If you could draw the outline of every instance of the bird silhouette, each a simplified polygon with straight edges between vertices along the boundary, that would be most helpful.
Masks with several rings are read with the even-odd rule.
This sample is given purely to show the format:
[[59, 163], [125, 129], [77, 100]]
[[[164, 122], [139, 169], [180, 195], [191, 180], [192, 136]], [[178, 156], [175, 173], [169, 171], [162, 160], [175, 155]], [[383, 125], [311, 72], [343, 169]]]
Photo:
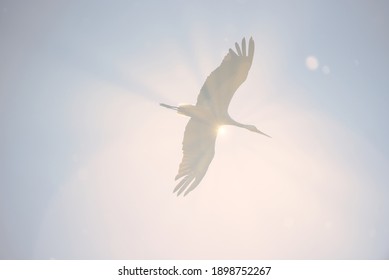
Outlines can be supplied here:
[[236, 53], [231, 48], [222, 61], [221, 65], [212, 72], [207, 78], [199, 93], [196, 105], [188, 105], [172, 106], [162, 103], [160, 105], [167, 108], [175, 110], [179, 113], [191, 117], [185, 129], [183, 141], [183, 157], [179, 167], [179, 171], [174, 180], [182, 179], [173, 190], [179, 195], [185, 191], [184, 196], [197, 187], [205, 175], [215, 153], [215, 142], [217, 135], [218, 128], [223, 125], [234, 125], [270, 137], [270, 136], [260, 131], [253, 125], [242, 124], [232, 119], [228, 113], [228, 107], [234, 94], [239, 87], [246, 79], [252, 64], [254, 53], [254, 41], [250, 37], [247, 54], [246, 49], [246, 41], [243, 37], [241, 47], [235, 42]]

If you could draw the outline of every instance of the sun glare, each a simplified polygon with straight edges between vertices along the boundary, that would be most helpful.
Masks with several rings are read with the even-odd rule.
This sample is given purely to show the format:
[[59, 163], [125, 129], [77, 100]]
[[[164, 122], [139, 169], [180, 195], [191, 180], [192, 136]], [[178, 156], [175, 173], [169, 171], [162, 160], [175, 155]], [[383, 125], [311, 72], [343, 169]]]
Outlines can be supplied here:
[[226, 128], [224, 126], [220, 126], [217, 128], [218, 134], [218, 136], [222, 136], [225, 135], [226, 131]]
[[319, 67], [319, 63], [317, 58], [314, 56], [308, 56], [306, 59], [305, 64], [306, 62], [306, 66], [309, 70], [314, 71]]

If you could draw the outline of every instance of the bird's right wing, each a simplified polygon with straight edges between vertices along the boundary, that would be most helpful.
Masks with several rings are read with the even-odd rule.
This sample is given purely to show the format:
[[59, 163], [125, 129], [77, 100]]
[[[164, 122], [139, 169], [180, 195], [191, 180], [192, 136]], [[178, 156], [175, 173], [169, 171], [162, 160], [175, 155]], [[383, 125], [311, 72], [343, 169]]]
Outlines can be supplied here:
[[200, 91], [198, 97], [196, 106], [206, 108], [214, 113], [215, 116], [222, 117], [226, 114], [231, 100], [234, 94], [239, 87], [246, 79], [252, 64], [255, 48], [253, 39], [250, 38], [247, 51], [246, 50], [246, 41], [244, 37], [240, 47], [238, 43], [235, 43], [236, 51], [235, 53], [231, 48], [224, 58], [220, 66], [215, 69], [207, 78]]
[[208, 168], [214, 156], [215, 150], [215, 142], [217, 134], [217, 128], [207, 123], [191, 118], [186, 126], [183, 141], [183, 157], [179, 166], [179, 170], [175, 180], [182, 178], [173, 191], [180, 195], [184, 190], [186, 195], [196, 187], [201, 181], [205, 175]]

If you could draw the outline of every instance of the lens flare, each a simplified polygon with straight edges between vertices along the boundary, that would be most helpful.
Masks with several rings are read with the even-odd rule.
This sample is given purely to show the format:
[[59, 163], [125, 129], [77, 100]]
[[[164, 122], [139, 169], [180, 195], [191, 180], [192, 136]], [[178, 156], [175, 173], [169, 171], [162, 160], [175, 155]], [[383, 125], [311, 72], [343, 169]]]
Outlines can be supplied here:
[[319, 64], [318, 59], [314, 56], [308, 56], [306, 59], [305, 63], [307, 68], [312, 71], [314, 71], [318, 68]]

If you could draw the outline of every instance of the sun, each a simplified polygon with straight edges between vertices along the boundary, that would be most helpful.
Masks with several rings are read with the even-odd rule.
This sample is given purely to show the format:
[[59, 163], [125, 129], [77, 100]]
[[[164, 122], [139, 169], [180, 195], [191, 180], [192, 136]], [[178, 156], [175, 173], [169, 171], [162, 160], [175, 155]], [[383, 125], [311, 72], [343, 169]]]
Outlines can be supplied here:
[[226, 134], [226, 129], [225, 127], [221, 125], [222, 126], [218, 126], [217, 131], [218, 135], [221, 136], [222, 136]]

